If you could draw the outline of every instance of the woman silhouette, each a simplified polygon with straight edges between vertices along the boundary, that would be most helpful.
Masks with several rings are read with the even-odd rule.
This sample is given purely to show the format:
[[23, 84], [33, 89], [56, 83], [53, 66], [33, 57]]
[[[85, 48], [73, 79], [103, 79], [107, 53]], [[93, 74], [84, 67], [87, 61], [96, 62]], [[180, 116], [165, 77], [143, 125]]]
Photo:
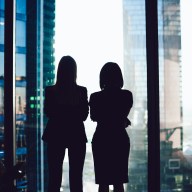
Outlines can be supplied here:
[[128, 135], [125, 128], [131, 124], [127, 117], [129, 113], [133, 103], [132, 93], [130, 91], [121, 89], [123, 86], [123, 79], [120, 67], [116, 63], [108, 62], [102, 67], [100, 74], [100, 85], [101, 91], [91, 94], [89, 103], [90, 107], [90, 116], [92, 120], [97, 122], [97, 126], [92, 141], [92, 147], [94, 162], [95, 176], [95, 180], [96, 184], [99, 184], [99, 192], [109, 192], [109, 185], [113, 185], [114, 189], [114, 192], [123, 192], [124, 190], [123, 183], [128, 183], [128, 159], [129, 155], [130, 143]]
[[48, 161], [49, 175], [48, 192], [60, 192], [60, 188], [62, 179], [62, 169], [63, 161], [65, 154], [65, 149], [68, 148], [69, 164], [69, 172], [70, 192], [83, 192], [82, 179], [82, 175], [85, 156], [86, 150], [86, 145], [87, 139], [84, 127], [83, 121], [85, 121], [88, 115], [88, 109], [87, 89], [83, 87], [76, 84], [76, 77], [77, 69], [75, 60], [70, 56], [65, 56], [60, 59], [57, 74], [57, 80], [55, 85], [46, 87], [45, 92], [45, 96], [44, 111], [48, 118], [48, 122], [46, 128], [42, 137], [43, 140], [48, 143], [47, 150]]

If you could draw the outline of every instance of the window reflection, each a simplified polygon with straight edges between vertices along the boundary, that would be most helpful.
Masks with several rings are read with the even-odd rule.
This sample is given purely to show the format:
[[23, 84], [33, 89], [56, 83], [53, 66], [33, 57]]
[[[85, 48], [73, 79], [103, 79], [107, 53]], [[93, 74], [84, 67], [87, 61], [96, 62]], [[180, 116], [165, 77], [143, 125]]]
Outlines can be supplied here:
[[[27, 163], [27, 155], [28, 151], [27, 147], [26, 122], [26, 1], [16, 0], [16, 15], [15, 38], [16, 42], [15, 47], [16, 45], [15, 62], [15, 71], [16, 75], [15, 84], [15, 108], [16, 120], [15, 124], [16, 130], [16, 163]], [[26, 173], [23, 178], [19, 179], [17, 179], [16, 184], [18, 189], [23, 191], [27, 191], [27, 182], [29, 182], [29, 177], [28, 179]]]
[[26, 45], [26, 22], [24, 21], [17, 20], [16, 23], [16, 46], [23, 47], [27, 46]]
[[4, 10], [4, 1], [1, 0], [0, 3], [0, 161], [2, 162], [4, 159], [4, 20], [3, 16]]
[[[2, 17], [0, 17], [0, 43], [1, 45], [4, 44], [4, 18]], [[1, 10], [0, 9], [0, 11], [1, 11]]]
[[[27, 181], [28, 179], [27, 191], [47, 191], [48, 172], [47, 167], [47, 159], [43, 157], [46, 152], [46, 147], [42, 141], [41, 138], [44, 127], [46, 123], [46, 119], [43, 113], [43, 109], [44, 91], [45, 86], [50, 85], [54, 82], [54, 64], [54, 43], [55, 9], [55, 0], [37, 1], [34, 5], [34, 0], [27, 0], [26, 29], [26, 51], [20, 47], [19, 53], [23, 54], [26, 53], [26, 118], [25, 127], [26, 131], [27, 151]], [[25, 77], [20, 79], [24, 79], [23, 82], [25, 82]], [[22, 96], [21, 94], [18, 96]], [[23, 2], [19, 1], [21, 3]]]
[[4, 52], [1, 52], [0, 50], [0, 71], [1, 83], [1, 87], [3, 84], [4, 70]]
[[16, 6], [17, 14], [26, 14], [26, 0], [16, 0]]
[[0, 76], [0, 159], [1, 161], [4, 157], [4, 120], [3, 122], [4, 116], [4, 101], [3, 103], [4, 99], [4, 95], [3, 82], [2, 76]]
[[1, 0], [0, 3], [0, 10], [4, 10], [5, 3], [4, 0]]
[[25, 78], [26, 76], [26, 55], [24, 54], [16, 54], [16, 61], [17, 65], [16, 70], [16, 78], [20, 78], [18, 77], [22, 78]]

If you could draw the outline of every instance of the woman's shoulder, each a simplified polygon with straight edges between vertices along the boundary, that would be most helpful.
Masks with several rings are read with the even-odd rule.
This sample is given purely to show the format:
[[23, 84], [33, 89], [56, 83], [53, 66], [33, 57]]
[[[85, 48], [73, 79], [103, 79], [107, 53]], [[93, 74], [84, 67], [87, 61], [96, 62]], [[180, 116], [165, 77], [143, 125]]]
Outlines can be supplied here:
[[133, 96], [131, 91], [126, 89], [122, 89], [121, 92], [123, 93], [121, 94], [125, 96], [122, 96], [126, 99], [127, 97], [129, 100], [133, 100]]
[[126, 89], [121, 89], [121, 91], [122, 93], [132, 95], [132, 92], [130, 90]]
[[131, 108], [133, 104], [133, 96], [131, 91], [126, 89], [122, 89], [122, 92], [124, 96], [121, 98], [124, 98], [124, 101], [128, 102], [130, 105]]
[[87, 92], [87, 88], [85, 86], [77, 85], [77, 89], [80, 91]]
[[77, 85], [77, 88], [80, 89], [88, 89], [86, 87], [81, 85]]
[[99, 91], [91, 93], [91, 95], [89, 96], [94, 97], [101, 96], [102, 95], [102, 91]]
[[48, 92], [55, 90], [55, 85], [50, 85], [52, 86], [47, 86], [45, 87], [45, 91]]
[[99, 92], [94, 92], [90, 94], [90, 102], [95, 102], [100, 101], [103, 97], [103, 91], [97, 91]]

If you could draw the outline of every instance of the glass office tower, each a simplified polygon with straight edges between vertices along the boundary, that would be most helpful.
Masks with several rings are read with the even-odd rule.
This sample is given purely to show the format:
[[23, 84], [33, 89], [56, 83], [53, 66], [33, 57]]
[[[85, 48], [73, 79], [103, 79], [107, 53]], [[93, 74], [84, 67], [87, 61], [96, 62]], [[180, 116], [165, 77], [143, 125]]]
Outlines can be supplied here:
[[[162, 191], [171, 190], [179, 190], [184, 191], [191, 190], [191, 173], [189, 173], [191, 168], [190, 153], [190, 149], [188, 144], [189, 142], [190, 135], [184, 135], [184, 132], [189, 134], [190, 123], [183, 120], [183, 96], [182, 89], [183, 83], [181, 49], [181, 29], [180, 0], [158, 0], [158, 28], [159, 50], [159, 91], [160, 101], [159, 105], [160, 109], [160, 137], [161, 189]], [[129, 131], [132, 143], [130, 163], [130, 177], [131, 179], [128, 191], [142, 191], [138, 188], [143, 188], [146, 182], [147, 173], [142, 170], [146, 162], [147, 164], [147, 156], [142, 154], [147, 154], [146, 140], [147, 132], [147, 91], [146, 68], [146, 50], [145, 7], [145, 1], [141, 0], [137, 0], [133, 1], [129, 0], [124, 0], [123, 10], [124, 9], [123, 17], [124, 21], [124, 59], [125, 83], [127, 88], [133, 91], [134, 99], [134, 107], [132, 113], [132, 127]], [[188, 153], [185, 152], [183, 146], [188, 145]], [[136, 162], [137, 166], [133, 166]]]
[[[186, 79], [182, 70], [185, 64], [182, 60], [181, 49], [181, 1], [179, 0], [162, 0], [158, 2], [158, 10], [159, 32], [159, 78], [160, 108], [160, 138], [161, 172], [161, 190], [171, 190], [190, 191], [192, 188], [192, 181], [191, 164], [192, 162], [184, 149], [188, 146], [191, 135], [189, 131], [192, 126], [190, 122], [185, 120], [185, 107], [183, 98], [186, 93], [183, 93], [183, 87], [188, 86], [182, 82]], [[190, 148], [188, 148], [189, 152]]]
[[[16, 127], [16, 162], [26, 162], [27, 149], [26, 146], [26, 132], [25, 128], [26, 116], [26, 0], [16, 0], [16, 20], [15, 24], [16, 28], [15, 27], [16, 40], [15, 44], [16, 50], [15, 56], [16, 60], [16, 66], [15, 77], [16, 75], [15, 84], [16, 85], [15, 92], [16, 92], [15, 99], [16, 106], [15, 107], [16, 123], [15, 121]], [[0, 3], [0, 40], [0, 87], [0, 133], [0, 159], [3, 160], [4, 158], [4, 29], [5, 1], [1, 0]], [[22, 189], [26, 189], [26, 180], [27, 182], [26, 175], [23, 178], [17, 181], [17, 185], [22, 185]]]
[[27, 134], [27, 147], [28, 151], [27, 168], [27, 175], [29, 179], [28, 190], [31, 191], [46, 191], [47, 183], [47, 164], [45, 161], [44, 154], [46, 150], [41, 139], [42, 134], [44, 126], [46, 122], [43, 112], [44, 88], [48, 85], [54, 84], [54, 68], [54, 51], [53, 47], [54, 43], [55, 11], [55, 1], [51, 0], [41, 1], [27, 0], [27, 35], [26, 73], [27, 73], [26, 78], [27, 83], [26, 92], [26, 96], [27, 106], [26, 104], [27, 116], [26, 126]]
[[[55, 14], [55, 0], [16, 0], [16, 15], [15, 28], [16, 40], [15, 44], [16, 50], [15, 56], [16, 60], [15, 67], [16, 71], [15, 88], [15, 99], [16, 107], [15, 105], [16, 123], [16, 163], [21, 162], [26, 162], [26, 175], [21, 179], [17, 180], [17, 185], [20, 191], [46, 191], [47, 181], [47, 169], [44, 157], [45, 150], [41, 138], [46, 119], [43, 114], [44, 87], [48, 85], [53, 84], [55, 76], [54, 71], [54, 51], [53, 46], [54, 42]], [[4, 0], [0, 0], [0, 159], [3, 160], [4, 156], [4, 115], [4, 68], [4, 6], [5, 2]]]
[[[16, 134], [16, 162], [26, 162], [27, 149], [26, 146], [26, 133], [25, 129], [26, 115], [26, 0], [16, 0], [16, 16], [15, 27], [16, 25], [15, 31], [16, 37], [15, 46], [16, 50], [15, 57], [15, 62], [16, 67], [15, 76], [16, 76], [15, 83], [16, 86], [15, 91], [16, 95], [15, 96], [15, 104], [16, 102], [15, 110], [16, 122], [15, 120]], [[5, 10], [4, 12], [5, 6], [5, 1], [1, 0], [0, 3], [0, 160], [4, 160], [4, 32], [5, 26], [4, 20]], [[17, 181], [17, 185], [22, 185], [22, 189], [26, 189], [26, 180], [27, 182], [26, 175], [23, 178]]]
[[125, 88], [126, 88], [132, 91], [134, 104], [133, 108], [129, 117], [132, 123], [131, 127], [128, 130], [131, 142], [131, 149], [129, 163], [129, 178], [128, 191], [138, 191], [138, 192], [147, 190], [147, 179], [148, 175], [147, 172], [148, 156], [147, 127], [147, 82], [146, 59], [146, 35], [145, 12], [145, 0], [137, 0], [133, 1], [129, 0], [123, 0], [123, 11], [124, 51], [124, 66]]

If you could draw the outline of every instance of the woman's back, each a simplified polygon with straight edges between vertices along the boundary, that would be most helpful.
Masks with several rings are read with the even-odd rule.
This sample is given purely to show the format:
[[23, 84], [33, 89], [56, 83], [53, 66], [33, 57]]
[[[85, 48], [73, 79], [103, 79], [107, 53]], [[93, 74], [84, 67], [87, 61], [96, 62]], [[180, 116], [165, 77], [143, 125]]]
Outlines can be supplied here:
[[99, 92], [97, 92], [91, 95], [90, 100], [90, 110], [91, 118], [93, 121], [97, 121], [98, 124], [97, 129], [101, 129], [102, 127], [102, 130], [107, 129], [113, 130], [115, 129], [120, 130], [121, 128], [125, 129], [125, 122], [133, 102], [132, 99], [132, 94], [130, 91], [117, 88], [108, 88], [110, 89], [105, 89]]
[[44, 110], [48, 118], [48, 120], [46, 128], [47, 130], [43, 136], [43, 140], [47, 141], [52, 140], [61, 140], [66, 144], [82, 142], [86, 142], [87, 140], [85, 132], [85, 129], [83, 121], [85, 121], [88, 115], [88, 111], [87, 90], [86, 88], [78, 85], [75, 85], [74, 89], [71, 91], [63, 89], [64, 90], [60, 90], [55, 86], [50, 86], [46, 88], [45, 93], [45, 106]]
[[76, 81], [77, 73], [77, 68], [75, 60], [70, 56], [65, 56], [61, 58], [58, 66], [57, 75], [57, 80], [55, 85], [46, 87], [45, 92], [44, 110], [47, 117], [48, 117], [48, 121], [44, 132], [42, 138], [47, 144], [47, 156], [48, 160], [49, 175], [48, 192], [60, 192], [61, 183], [62, 179], [63, 165], [63, 161], [65, 156], [66, 149], [68, 149], [70, 186], [70, 191], [76, 191], [83, 192], [83, 183], [82, 179], [83, 167], [85, 158], [87, 137], [86, 136], [85, 129], [83, 121], [85, 121], [88, 115], [88, 107], [87, 88], [77, 85]]
[[73, 119], [83, 121], [85, 120], [88, 114], [87, 92], [86, 88], [78, 85], [74, 85], [73, 89], [68, 90], [64, 88], [65, 89], [58, 89], [57, 86], [50, 86], [46, 88], [45, 93], [45, 106], [44, 111], [45, 109], [45, 114], [50, 118], [58, 118], [56, 119], [62, 118], [63, 122], [64, 120]]

